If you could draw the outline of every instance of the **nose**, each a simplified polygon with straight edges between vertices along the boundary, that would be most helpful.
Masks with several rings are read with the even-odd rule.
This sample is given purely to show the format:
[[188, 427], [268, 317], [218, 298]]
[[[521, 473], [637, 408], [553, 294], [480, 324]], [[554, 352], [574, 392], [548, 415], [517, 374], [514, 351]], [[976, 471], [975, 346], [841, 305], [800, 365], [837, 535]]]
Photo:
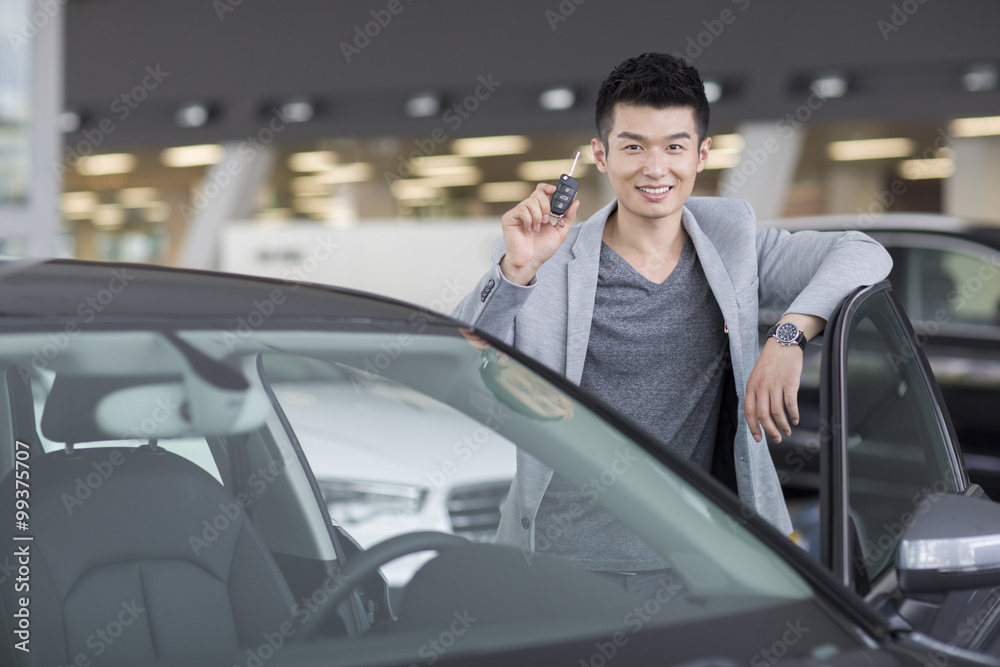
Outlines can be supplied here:
[[643, 175], [651, 179], [656, 180], [665, 175], [668, 170], [669, 156], [659, 150], [647, 151], [643, 167]]

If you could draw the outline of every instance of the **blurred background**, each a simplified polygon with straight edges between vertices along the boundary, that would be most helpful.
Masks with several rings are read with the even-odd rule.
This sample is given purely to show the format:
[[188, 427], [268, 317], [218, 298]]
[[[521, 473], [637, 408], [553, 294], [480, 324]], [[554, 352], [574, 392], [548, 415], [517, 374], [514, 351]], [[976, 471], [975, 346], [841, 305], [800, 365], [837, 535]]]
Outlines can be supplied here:
[[992, 0], [804, 1], [720, 0], [662, 3], [598, 0], [510, 0], [502, 3], [414, 0], [335, 2], [316, 0], [0, 0], [0, 250], [5, 254], [146, 262], [287, 277], [357, 287], [447, 311], [485, 269], [502, 213], [542, 180], [555, 180], [580, 149], [581, 219], [614, 196], [592, 163], [593, 111], [597, 88], [616, 63], [651, 49], [684, 55], [701, 71], [712, 106], [713, 151], [694, 193], [748, 199], [762, 220], [838, 213], [846, 226], [874, 229], [883, 213], [918, 212], [1000, 226], [1000, 4]]

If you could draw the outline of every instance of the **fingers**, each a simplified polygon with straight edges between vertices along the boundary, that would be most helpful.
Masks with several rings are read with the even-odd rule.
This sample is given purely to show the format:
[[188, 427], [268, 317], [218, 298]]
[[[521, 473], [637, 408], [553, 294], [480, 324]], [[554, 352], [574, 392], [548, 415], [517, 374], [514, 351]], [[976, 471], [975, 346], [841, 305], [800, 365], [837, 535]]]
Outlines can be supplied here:
[[543, 224], [550, 222], [550, 197], [556, 190], [556, 186], [541, 182], [528, 197], [503, 216], [503, 224], [507, 226], [522, 226], [524, 230], [538, 232]]
[[798, 424], [798, 413], [797, 402], [794, 391], [783, 391], [779, 388], [770, 393], [764, 392], [748, 392], [745, 401], [745, 416], [751, 433], [756, 441], [760, 443], [762, 431], [776, 443], [781, 442], [782, 436], [791, 436], [791, 424]]

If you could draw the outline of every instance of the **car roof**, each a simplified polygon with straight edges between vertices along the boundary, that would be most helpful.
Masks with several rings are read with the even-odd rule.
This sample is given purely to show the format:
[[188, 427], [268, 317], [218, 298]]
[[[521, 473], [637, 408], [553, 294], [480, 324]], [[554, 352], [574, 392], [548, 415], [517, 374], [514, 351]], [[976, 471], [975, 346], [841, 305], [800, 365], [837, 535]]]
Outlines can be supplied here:
[[761, 221], [759, 225], [767, 227], [777, 227], [793, 231], [802, 230], [863, 230], [868, 229], [891, 230], [916, 230], [962, 232], [979, 226], [960, 218], [937, 214], [908, 212], [906, 213], [887, 213], [873, 216], [865, 213], [804, 216]]
[[865, 213], [824, 215], [793, 217], [763, 221], [758, 224], [763, 227], [774, 227], [791, 231], [814, 230], [818, 231], [855, 230], [875, 234], [889, 232], [916, 232], [937, 234], [976, 241], [996, 249], [1000, 249], [1000, 223], [978, 222], [941, 214], [910, 212], [888, 213], [872, 216]]
[[101, 262], [66, 259], [4, 259], [0, 260], [0, 315], [5, 318], [79, 318], [100, 313], [100, 317], [201, 318], [245, 317], [255, 310], [270, 310], [264, 302], [270, 298], [276, 317], [315, 317], [360, 320], [410, 320], [417, 313], [423, 313], [428, 321], [449, 319], [436, 312], [389, 298], [344, 288], [236, 274], [131, 263]]

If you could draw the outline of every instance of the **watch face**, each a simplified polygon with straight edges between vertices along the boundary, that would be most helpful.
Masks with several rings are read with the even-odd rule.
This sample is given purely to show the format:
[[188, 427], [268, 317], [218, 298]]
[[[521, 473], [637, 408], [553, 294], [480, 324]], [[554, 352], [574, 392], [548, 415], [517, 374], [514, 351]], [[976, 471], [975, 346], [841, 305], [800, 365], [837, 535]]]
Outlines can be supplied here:
[[794, 324], [790, 322], [786, 322], [777, 327], [775, 334], [776, 339], [781, 343], [786, 344], [793, 344], [797, 342], [796, 339], [798, 337], [799, 331], [798, 327]]

